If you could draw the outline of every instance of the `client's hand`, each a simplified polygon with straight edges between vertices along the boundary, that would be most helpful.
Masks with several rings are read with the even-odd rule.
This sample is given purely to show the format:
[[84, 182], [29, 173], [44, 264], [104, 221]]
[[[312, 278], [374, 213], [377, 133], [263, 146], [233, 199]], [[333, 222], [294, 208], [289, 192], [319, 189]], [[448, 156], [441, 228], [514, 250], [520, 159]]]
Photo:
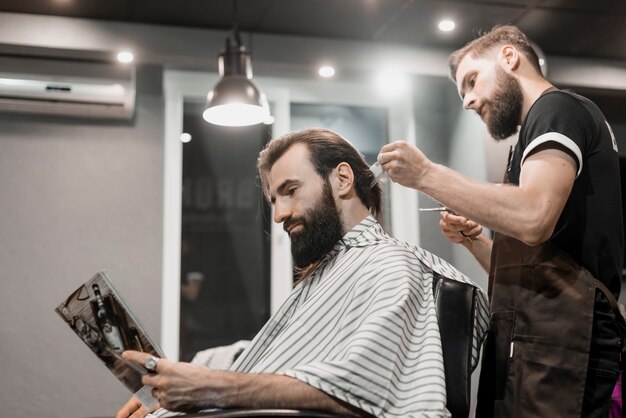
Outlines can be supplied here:
[[116, 414], [115, 418], [143, 418], [149, 413], [156, 411], [160, 406], [158, 404], [149, 410], [144, 407], [135, 396], [132, 396], [125, 405], [121, 407], [119, 411]]
[[[159, 358], [152, 372], [142, 376], [142, 384], [153, 387], [152, 392], [154, 397], [158, 399], [160, 406], [168, 410], [186, 412], [196, 411], [208, 407], [225, 407], [220, 402], [223, 390], [229, 387], [224, 387], [224, 383], [230, 383], [230, 379], [224, 379], [224, 375], [229, 376], [233, 373], [214, 371], [202, 365], [180, 362], [175, 362]], [[144, 366], [146, 362], [152, 356], [146, 353], [129, 350], [122, 354], [123, 358], [137, 363]]]
[[462, 216], [445, 211], [442, 211], [439, 225], [444, 236], [454, 243], [472, 243], [470, 242], [482, 233], [482, 226]]

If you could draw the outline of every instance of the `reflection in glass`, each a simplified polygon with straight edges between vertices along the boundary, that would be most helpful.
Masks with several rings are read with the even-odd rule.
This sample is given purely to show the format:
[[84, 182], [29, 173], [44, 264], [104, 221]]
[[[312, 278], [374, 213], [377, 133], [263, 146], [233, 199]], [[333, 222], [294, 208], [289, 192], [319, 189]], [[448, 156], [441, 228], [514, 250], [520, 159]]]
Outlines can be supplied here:
[[192, 140], [183, 145], [183, 184], [182, 205], [180, 359], [189, 361], [197, 351], [212, 347], [229, 344], [239, 340], [252, 338], [269, 317], [270, 309], [270, 235], [270, 211], [264, 200], [257, 180], [256, 161], [258, 154], [271, 135], [271, 127], [260, 125], [245, 127], [222, 127], [206, 123], [202, 118], [203, 103], [186, 101], [184, 105], [183, 130], [191, 135]]

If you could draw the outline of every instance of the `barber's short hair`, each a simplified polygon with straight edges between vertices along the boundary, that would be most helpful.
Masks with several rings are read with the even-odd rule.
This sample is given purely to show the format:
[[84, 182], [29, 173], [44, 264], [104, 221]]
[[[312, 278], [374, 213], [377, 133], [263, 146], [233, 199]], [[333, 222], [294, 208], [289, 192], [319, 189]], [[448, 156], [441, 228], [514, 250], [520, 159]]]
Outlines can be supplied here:
[[381, 212], [381, 189], [379, 183], [370, 188], [373, 177], [368, 164], [363, 157], [346, 139], [331, 131], [319, 128], [315, 128], [296, 132], [289, 133], [277, 139], [271, 140], [261, 152], [258, 159], [257, 166], [261, 180], [261, 185], [266, 198], [269, 198], [269, 187], [267, 178], [271, 169], [276, 162], [289, 148], [301, 142], [307, 146], [311, 161], [317, 173], [326, 181], [333, 169], [343, 162], [349, 164], [354, 174], [355, 180], [355, 191], [360, 200], [375, 216]]
[[456, 75], [459, 65], [463, 58], [469, 54], [474, 58], [481, 58], [488, 54], [496, 47], [509, 44], [515, 47], [525, 55], [531, 64], [538, 73], [542, 75], [538, 56], [530, 41], [523, 32], [513, 25], [498, 25], [488, 32], [471, 41], [461, 48], [451, 54], [449, 58], [449, 67], [451, 79], [456, 82]]

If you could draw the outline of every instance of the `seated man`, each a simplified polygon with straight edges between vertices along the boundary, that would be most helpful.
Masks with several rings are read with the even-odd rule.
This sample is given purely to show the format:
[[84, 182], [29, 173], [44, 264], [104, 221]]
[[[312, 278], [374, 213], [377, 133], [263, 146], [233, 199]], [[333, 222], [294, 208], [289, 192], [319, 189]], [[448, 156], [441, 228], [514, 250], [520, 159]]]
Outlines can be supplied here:
[[[288, 298], [238, 358], [229, 371], [212, 370], [200, 365], [159, 360], [154, 373], [143, 377], [144, 384], [154, 387], [153, 393], [165, 409], [195, 411], [211, 407], [290, 408], [321, 410], [345, 415], [387, 417], [447, 417], [442, 353], [433, 293], [433, 272], [464, 282], [470, 281], [449, 264], [422, 250], [389, 237], [376, 220], [381, 204], [381, 190], [378, 184], [370, 187], [373, 177], [365, 160], [346, 140], [328, 130], [314, 129], [289, 134], [270, 142], [260, 155], [258, 164], [263, 190], [274, 206], [274, 220], [289, 234], [294, 265], [300, 270], [300, 279]], [[479, 342], [486, 328], [486, 296], [481, 292], [473, 357], [477, 362]], [[117, 417], [127, 417], [141, 407], [136, 400], [132, 399], [119, 412]], [[124, 358], [143, 364], [151, 356], [138, 352], [124, 352]]]

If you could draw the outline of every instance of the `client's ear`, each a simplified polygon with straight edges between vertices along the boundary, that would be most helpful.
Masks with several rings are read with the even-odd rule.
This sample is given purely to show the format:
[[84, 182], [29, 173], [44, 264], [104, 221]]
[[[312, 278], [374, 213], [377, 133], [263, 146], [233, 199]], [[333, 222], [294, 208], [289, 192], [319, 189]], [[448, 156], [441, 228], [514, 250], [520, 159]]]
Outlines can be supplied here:
[[335, 169], [338, 181], [338, 185], [337, 192], [339, 197], [344, 197], [348, 195], [354, 191], [354, 174], [350, 165], [346, 162], [342, 162]]

